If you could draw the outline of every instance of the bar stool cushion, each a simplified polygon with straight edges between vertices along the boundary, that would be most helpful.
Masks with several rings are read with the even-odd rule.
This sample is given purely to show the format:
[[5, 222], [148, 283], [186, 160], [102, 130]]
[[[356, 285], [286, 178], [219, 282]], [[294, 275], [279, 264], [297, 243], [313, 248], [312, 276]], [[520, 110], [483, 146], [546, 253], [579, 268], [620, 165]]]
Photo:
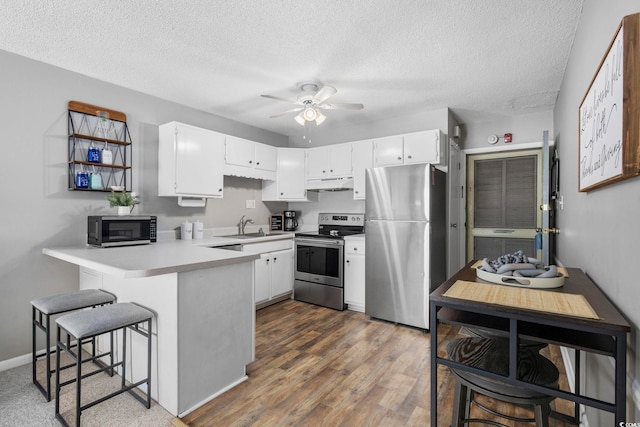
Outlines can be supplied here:
[[85, 290], [72, 292], [37, 298], [31, 301], [32, 306], [44, 314], [50, 315], [87, 307], [114, 302], [115, 298], [112, 294], [96, 289]]
[[[506, 376], [509, 374], [509, 346], [507, 341], [482, 338], [461, 338], [450, 341], [447, 347], [447, 354], [450, 359], [470, 366]], [[559, 372], [556, 366], [548, 359], [541, 355], [535, 350], [524, 347], [519, 347], [519, 360], [517, 372], [518, 379], [529, 382], [557, 389], [559, 377]], [[459, 369], [452, 368], [453, 373], [482, 388], [506, 395], [524, 398], [538, 398], [547, 396], [542, 393], [511, 385], [504, 382]]]
[[92, 310], [76, 312], [62, 316], [56, 320], [57, 324], [75, 338], [80, 339], [97, 335], [118, 329], [126, 326], [145, 321], [153, 317], [153, 313], [151, 311], [132, 303], [120, 303], [96, 308]]

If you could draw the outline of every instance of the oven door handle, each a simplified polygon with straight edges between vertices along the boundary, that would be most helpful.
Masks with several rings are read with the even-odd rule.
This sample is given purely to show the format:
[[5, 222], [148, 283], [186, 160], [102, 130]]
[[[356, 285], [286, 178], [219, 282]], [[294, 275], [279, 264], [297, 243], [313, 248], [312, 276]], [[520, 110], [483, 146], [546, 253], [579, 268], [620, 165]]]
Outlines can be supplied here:
[[339, 239], [333, 239], [311, 238], [295, 238], [295, 244], [302, 244], [312, 246], [329, 247], [344, 246], [344, 241]]

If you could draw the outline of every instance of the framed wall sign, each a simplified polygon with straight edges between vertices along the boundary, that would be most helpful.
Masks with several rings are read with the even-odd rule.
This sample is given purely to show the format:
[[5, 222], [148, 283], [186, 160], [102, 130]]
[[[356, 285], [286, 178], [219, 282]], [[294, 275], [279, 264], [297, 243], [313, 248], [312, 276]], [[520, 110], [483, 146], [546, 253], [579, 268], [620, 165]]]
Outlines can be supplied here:
[[624, 17], [598, 68], [594, 77], [579, 107], [579, 191], [583, 192], [592, 190], [611, 183], [639, 175], [640, 167], [640, 13]]

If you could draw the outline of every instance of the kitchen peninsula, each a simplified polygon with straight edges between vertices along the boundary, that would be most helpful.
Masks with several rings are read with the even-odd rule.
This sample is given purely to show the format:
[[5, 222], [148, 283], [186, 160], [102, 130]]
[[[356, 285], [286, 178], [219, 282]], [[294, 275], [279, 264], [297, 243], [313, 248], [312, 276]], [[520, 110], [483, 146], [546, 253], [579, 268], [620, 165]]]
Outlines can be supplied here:
[[[182, 416], [246, 379], [246, 366], [254, 357], [255, 312], [253, 278], [254, 260], [259, 258], [258, 254], [215, 248], [224, 244], [239, 243], [231, 238], [215, 238], [192, 241], [178, 240], [147, 245], [104, 249], [85, 247], [43, 248], [44, 254], [79, 266], [80, 289], [96, 288], [103, 289], [116, 295], [118, 302], [133, 302], [141, 304], [156, 313], [153, 322], [152, 397], [173, 415]], [[143, 375], [145, 351], [135, 351], [142, 348], [135, 340], [137, 334], [131, 334], [133, 340], [133, 362], [127, 376], [132, 372], [134, 381], [138, 374]], [[279, 237], [273, 236], [261, 240], [273, 240]]]

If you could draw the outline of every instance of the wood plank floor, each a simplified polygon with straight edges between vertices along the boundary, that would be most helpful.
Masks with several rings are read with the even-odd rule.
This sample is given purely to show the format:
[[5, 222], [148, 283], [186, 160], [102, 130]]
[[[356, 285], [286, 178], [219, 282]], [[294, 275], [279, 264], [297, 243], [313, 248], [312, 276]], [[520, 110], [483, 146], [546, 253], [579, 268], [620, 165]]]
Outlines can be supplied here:
[[[191, 426], [429, 426], [430, 398], [429, 334], [416, 329], [371, 319], [364, 314], [348, 311], [341, 312], [295, 301], [288, 300], [257, 311], [256, 325], [256, 360], [248, 366], [248, 380], [181, 419], [184, 424]], [[449, 427], [453, 395], [453, 381], [446, 367], [438, 367], [438, 426]], [[526, 410], [503, 404], [498, 408], [510, 414], [530, 414]], [[440, 337], [454, 337], [458, 332], [457, 328], [441, 325]], [[563, 373], [558, 349], [552, 347], [548, 354]], [[550, 427], [568, 427], [569, 425], [552, 418]], [[566, 402], [557, 401], [560, 411], [570, 413]], [[471, 416], [486, 414], [474, 409]], [[564, 374], [560, 386], [566, 389]], [[513, 426], [532, 425], [525, 423], [518, 423]], [[489, 401], [488, 405], [496, 407], [496, 403]]]

